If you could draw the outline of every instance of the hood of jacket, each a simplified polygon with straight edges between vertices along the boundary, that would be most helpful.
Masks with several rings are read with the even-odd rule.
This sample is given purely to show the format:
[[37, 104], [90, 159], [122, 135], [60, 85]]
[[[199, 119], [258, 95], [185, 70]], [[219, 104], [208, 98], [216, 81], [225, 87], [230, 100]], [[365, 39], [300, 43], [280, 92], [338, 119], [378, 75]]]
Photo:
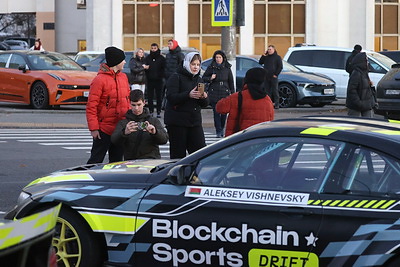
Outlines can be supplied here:
[[127, 112], [126, 115], [126, 119], [130, 121], [144, 121], [148, 120], [151, 116], [149, 111], [148, 108], [144, 108], [142, 114], [138, 115], [134, 114], [132, 110], [130, 108]]
[[356, 54], [352, 60], [351, 63], [354, 69], [358, 69], [364, 72], [368, 72], [368, 66], [367, 57], [365, 52], [361, 52], [357, 54]]
[[157, 57], [161, 54], [161, 50], [159, 49], [155, 50], [157, 51], [150, 51], [149, 57], [150, 56], [152, 58], [156, 58]]

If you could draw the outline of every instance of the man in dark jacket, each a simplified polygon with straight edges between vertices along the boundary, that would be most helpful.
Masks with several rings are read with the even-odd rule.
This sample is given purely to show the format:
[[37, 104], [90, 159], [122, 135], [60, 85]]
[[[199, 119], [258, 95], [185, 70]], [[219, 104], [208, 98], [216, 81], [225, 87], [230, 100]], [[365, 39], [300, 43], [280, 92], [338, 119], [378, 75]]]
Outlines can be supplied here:
[[166, 144], [168, 140], [168, 135], [161, 123], [158, 119], [150, 116], [147, 108], [144, 108], [145, 103], [143, 91], [137, 89], [130, 91], [130, 99], [131, 109], [126, 114], [126, 119], [119, 121], [111, 137], [112, 142], [117, 145], [123, 145], [124, 149], [124, 160], [145, 159], [160, 159], [161, 157], [159, 145]]
[[151, 46], [150, 53], [145, 59], [145, 64], [148, 65], [148, 69], [146, 70], [147, 86], [148, 107], [151, 115], [154, 111], [154, 104], [153, 102], [155, 93], [156, 97], [156, 102], [157, 118], [161, 118], [162, 91], [163, 87], [163, 78], [165, 74], [165, 64], [166, 60], [164, 56], [163, 57], [157, 43], [153, 43]]
[[367, 117], [372, 117], [373, 114], [372, 109], [375, 103], [374, 102], [372, 93], [371, 88], [371, 82], [368, 75], [368, 64], [367, 57], [365, 52], [361, 52], [354, 56], [352, 62], [353, 70], [351, 74], [348, 82], [346, 102], [346, 106], [348, 109], [348, 116]]
[[267, 51], [263, 54], [259, 60], [259, 64], [264, 65], [264, 69], [267, 71], [265, 81], [265, 86], [268, 92], [269, 96], [271, 96], [274, 103], [274, 108], [279, 110], [279, 103], [278, 80], [278, 76], [282, 70], [283, 66], [281, 57], [277, 53], [276, 49], [273, 45], [269, 45]]
[[169, 78], [173, 73], [177, 72], [178, 66], [181, 66], [185, 56], [184, 55], [181, 51], [181, 49], [176, 40], [171, 39], [168, 42], [169, 53], [166, 54], [166, 60], [165, 77], [167, 82]]
[[346, 72], [348, 72], [350, 76], [354, 68], [352, 62], [352, 60], [355, 56], [356, 55], [362, 51], [362, 47], [360, 45], [356, 44], [350, 56], [347, 58], [345, 68]]

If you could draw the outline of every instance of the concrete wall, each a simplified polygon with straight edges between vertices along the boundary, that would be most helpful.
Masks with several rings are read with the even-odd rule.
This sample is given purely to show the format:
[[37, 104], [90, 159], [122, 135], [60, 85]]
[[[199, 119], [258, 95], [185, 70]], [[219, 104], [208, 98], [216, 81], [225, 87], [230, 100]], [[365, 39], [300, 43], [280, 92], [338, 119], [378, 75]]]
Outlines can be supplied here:
[[123, 49], [123, 26], [123, 11], [122, 13], [123, 0], [87, 0], [86, 19], [86, 30], [87, 50], [100, 50], [102, 51], [107, 47], [112, 45]]
[[76, 1], [65, 1], [55, 0], [55, 31], [61, 34], [57, 34], [55, 41], [55, 48], [57, 52], [78, 52], [78, 40], [86, 40], [86, 9], [77, 9], [77, 5]]
[[328, 46], [351, 47], [358, 43], [366, 49], [374, 49], [374, 17], [375, 11], [374, 4], [374, 0], [308, 0], [306, 3], [306, 43], [322, 46]]

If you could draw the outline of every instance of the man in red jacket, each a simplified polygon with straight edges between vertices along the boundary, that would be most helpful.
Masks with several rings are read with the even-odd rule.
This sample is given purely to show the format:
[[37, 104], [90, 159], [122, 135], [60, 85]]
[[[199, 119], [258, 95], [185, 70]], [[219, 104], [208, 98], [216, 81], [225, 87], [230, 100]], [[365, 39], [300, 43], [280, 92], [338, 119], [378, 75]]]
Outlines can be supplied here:
[[[218, 101], [216, 108], [217, 112], [223, 114], [229, 114], [226, 127], [225, 136], [228, 136], [240, 130], [246, 129], [246, 128], [258, 123], [273, 120], [274, 118], [274, 106], [263, 85], [264, 79], [266, 72], [263, 68], [252, 68], [247, 71], [244, 80], [243, 91], [234, 93], [229, 96]], [[242, 101], [239, 109], [239, 94], [242, 94]]]
[[129, 97], [130, 89], [126, 74], [122, 72], [125, 63], [125, 55], [123, 51], [115, 47], [109, 47], [105, 49], [106, 63], [101, 64], [98, 74], [93, 80], [90, 87], [90, 91], [88, 101], [86, 108], [86, 116], [89, 129], [93, 138], [93, 142], [91, 151], [91, 155], [87, 163], [89, 164], [96, 163], [102, 163], [107, 152], [109, 153], [109, 163], [123, 160], [123, 148], [119, 146], [112, 144], [111, 140], [111, 136], [117, 124], [120, 120], [125, 118], [126, 113], [130, 107]]

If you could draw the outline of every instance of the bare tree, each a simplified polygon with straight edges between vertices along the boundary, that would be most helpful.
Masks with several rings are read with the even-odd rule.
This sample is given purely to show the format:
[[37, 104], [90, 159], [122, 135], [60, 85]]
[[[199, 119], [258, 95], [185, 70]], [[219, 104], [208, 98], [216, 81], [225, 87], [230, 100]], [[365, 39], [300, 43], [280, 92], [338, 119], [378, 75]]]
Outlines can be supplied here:
[[36, 36], [36, 13], [13, 13], [11, 14], [0, 14], [0, 32], [5, 33], [10, 35], [21, 36]]

